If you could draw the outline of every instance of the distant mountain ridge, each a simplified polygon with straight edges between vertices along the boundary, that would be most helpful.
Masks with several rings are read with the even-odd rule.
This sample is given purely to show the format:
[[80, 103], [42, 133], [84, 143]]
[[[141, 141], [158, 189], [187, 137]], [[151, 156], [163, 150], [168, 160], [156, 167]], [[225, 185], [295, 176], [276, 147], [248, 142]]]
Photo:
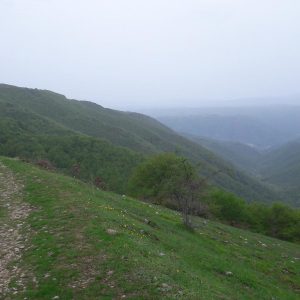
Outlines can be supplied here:
[[[0, 153], [10, 156], [24, 154], [29, 155], [33, 144], [37, 155], [51, 157], [58, 164], [66, 168], [79, 161], [85, 161], [86, 173], [90, 172], [104, 176], [120, 191], [123, 189], [120, 183], [115, 183], [113, 179], [119, 171], [121, 179], [125, 182], [131, 169], [137, 164], [141, 157], [164, 151], [169, 152], [175, 152], [188, 158], [195, 163], [200, 163], [203, 176], [211, 174], [218, 170], [222, 170], [220, 174], [213, 179], [214, 184], [249, 200], [262, 200], [267, 201], [278, 200], [276, 194], [260, 183], [232, 166], [203, 147], [179, 135], [156, 120], [142, 114], [118, 111], [105, 108], [92, 102], [72, 100], [68, 99], [64, 96], [48, 91], [16, 87], [7, 85], [0, 85], [0, 95], [1, 115], [0, 130], [2, 142], [0, 149]], [[114, 172], [108, 176], [110, 166]], [[90, 155], [83, 149], [90, 149]], [[19, 133], [18, 138], [14, 137]], [[10, 144], [13, 139], [14, 143]], [[102, 149], [106, 149], [104, 153]]]
[[280, 145], [295, 139], [300, 138], [300, 106], [273, 106], [268, 107], [237, 107], [215, 108], [200, 108], [193, 111], [186, 110], [183, 114], [179, 112], [168, 115], [157, 115], [156, 118], [160, 121], [176, 131], [200, 137], [225, 141], [238, 142], [251, 145], [265, 149]]

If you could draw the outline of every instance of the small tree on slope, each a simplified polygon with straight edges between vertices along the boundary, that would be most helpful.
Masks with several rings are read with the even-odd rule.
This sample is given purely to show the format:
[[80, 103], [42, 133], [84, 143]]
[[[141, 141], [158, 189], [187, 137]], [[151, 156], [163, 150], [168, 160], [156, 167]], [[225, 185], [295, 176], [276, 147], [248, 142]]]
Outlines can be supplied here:
[[146, 200], [149, 200], [158, 204], [166, 205], [166, 202], [171, 202], [175, 207], [181, 211], [183, 222], [186, 226], [190, 227], [192, 226], [190, 217], [191, 212], [195, 210], [200, 201], [200, 195], [203, 190], [205, 181], [200, 179], [194, 167], [184, 158], [171, 153], [165, 153], [152, 157], [146, 161], [137, 168], [129, 183], [129, 191], [134, 196], [141, 197]]

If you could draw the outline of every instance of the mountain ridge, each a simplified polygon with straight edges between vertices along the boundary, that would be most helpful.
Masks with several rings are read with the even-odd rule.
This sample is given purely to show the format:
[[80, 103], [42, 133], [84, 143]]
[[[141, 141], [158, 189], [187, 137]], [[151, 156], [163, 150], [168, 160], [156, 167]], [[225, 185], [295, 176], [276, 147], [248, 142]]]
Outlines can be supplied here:
[[[45, 119], [61, 126], [62, 131], [83, 136], [87, 139], [91, 138], [105, 140], [111, 145], [106, 147], [118, 146], [129, 149], [138, 155], [152, 155], [161, 152], [173, 152], [188, 158], [194, 163], [201, 163], [202, 175], [206, 176], [221, 170], [221, 174], [212, 179], [214, 184], [249, 200], [258, 200], [271, 201], [278, 200], [275, 193], [235, 168], [206, 149], [183, 137], [159, 122], [152, 118], [138, 113], [122, 112], [106, 108], [88, 101], [80, 101], [69, 99], [62, 95], [46, 91], [35, 89], [26, 89], [10, 86], [0, 86], [0, 104], [8, 110], [8, 106], [13, 105], [16, 114], [24, 110], [40, 118], [37, 125]], [[13, 120], [20, 125], [15, 117], [11, 116], [10, 120]], [[79, 157], [77, 153], [72, 153], [73, 156]], [[40, 143], [39, 141], [39, 147], [46, 148]], [[28, 125], [27, 121], [20, 127]], [[58, 156], [55, 161], [61, 161]], [[1, 112], [5, 117], [5, 111]], [[49, 144], [45, 147], [50, 148]], [[133, 167], [132, 163], [129, 164]]]

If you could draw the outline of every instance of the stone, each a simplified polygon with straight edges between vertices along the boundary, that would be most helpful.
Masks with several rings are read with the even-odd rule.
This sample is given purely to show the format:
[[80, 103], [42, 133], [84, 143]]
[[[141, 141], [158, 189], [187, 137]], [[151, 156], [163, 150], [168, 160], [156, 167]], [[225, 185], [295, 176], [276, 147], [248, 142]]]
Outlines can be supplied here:
[[230, 271], [226, 271], [225, 274], [227, 276], [232, 276], [234, 274]]
[[118, 232], [114, 229], [107, 229], [106, 232], [110, 235], [116, 235], [117, 233]]

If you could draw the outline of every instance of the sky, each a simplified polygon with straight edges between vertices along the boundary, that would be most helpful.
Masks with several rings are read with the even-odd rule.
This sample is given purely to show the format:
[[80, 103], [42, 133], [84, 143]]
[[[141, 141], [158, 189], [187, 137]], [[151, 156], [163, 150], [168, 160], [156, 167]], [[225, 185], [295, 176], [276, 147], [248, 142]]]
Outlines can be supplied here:
[[253, 102], [300, 103], [300, 0], [294, 0], [35, 0], [0, 0], [0, 82], [20, 86], [52, 90], [64, 94], [70, 98], [88, 100], [99, 103], [103, 106], [122, 109], [144, 107], [195, 107], [205, 105], [225, 105], [229, 103], [246, 104]]

